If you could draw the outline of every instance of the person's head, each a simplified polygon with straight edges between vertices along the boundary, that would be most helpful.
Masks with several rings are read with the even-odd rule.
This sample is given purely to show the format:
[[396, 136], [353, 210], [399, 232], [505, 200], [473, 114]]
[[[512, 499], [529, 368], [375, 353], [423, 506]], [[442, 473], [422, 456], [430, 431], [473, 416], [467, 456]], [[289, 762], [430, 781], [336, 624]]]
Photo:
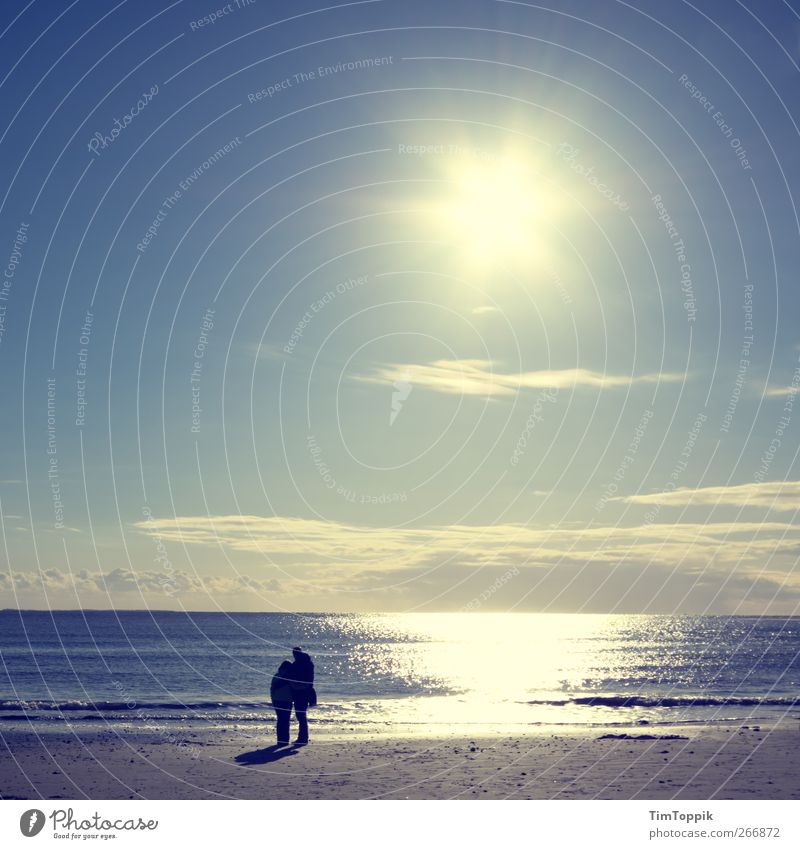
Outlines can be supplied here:
[[287, 659], [280, 664], [277, 673], [278, 676], [288, 678], [291, 676], [292, 670], [292, 664]]
[[309, 656], [299, 646], [295, 646], [292, 650], [293, 656], [295, 660], [306, 659]]

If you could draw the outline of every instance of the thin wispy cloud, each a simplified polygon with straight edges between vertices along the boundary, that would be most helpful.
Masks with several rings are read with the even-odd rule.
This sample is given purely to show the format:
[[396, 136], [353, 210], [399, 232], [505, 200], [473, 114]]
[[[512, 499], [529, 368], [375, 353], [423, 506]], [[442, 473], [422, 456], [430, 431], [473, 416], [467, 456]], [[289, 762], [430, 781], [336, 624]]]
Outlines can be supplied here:
[[252, 346], [252, 350], [257, 358], [267, 360], [284, 361], [285, 355], [280, 344], [263, 342], [260, 345]]
[[357, 375], [353, 378], [361, 382], [384, 385], [410, 375], [413, 386], [447, 394], [486, 396], [511, 396], [523, 389], [568, 389], [578, 387], [598, 389], [626, 387], [636, 384], [654, 384], [662, 382], [677, 382], [684, 379], [684, 374], [668, 372], [633, 375], [617, 375], [580, 368], [542, 370], [523, 372], [505, 372], [494, 369], [491, 361], [478, 359], [438, 360], [424, 364], [392, 364], [380, 366], [367, 375]]
[[785, 512], [800, 510], [800, 481], [775, 481], [771, 482], [758, 482], [729, 486], [713, 486], [697, 488], [680, 488], [669, 492], [629, 495], [617, 499], [628, 503], [649, 504], [657, 503], [661, 505], [676, 506], [727, 506], [767, 508], [774, 511]]
[[796, 385], [781, 386], [771, 385], [765, 391], [765, 396], [769, 398], [779, 398], [794, 397], [800, 390], [800, 386]]

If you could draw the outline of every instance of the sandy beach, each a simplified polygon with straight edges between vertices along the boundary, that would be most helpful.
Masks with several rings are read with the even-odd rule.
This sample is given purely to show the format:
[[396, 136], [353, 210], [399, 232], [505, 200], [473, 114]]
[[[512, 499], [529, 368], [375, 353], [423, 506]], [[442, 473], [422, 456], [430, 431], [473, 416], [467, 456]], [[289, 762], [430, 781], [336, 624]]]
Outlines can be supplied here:
[[275, 750], [264, 736], [232, 729], [215, 735], [194, 731], [182, 734], [95, 732], [77, 738], [68, 732], [43, 735], [4, 731], [0, 789], [1, 798], [184, 799], [788, 799], [800, 798], [800, 762], [796, 756], [800, 733], [796, 719], [772, 726], [731, 724], [563, 729], [550, 728], [514, 735], [391, 738], [386, 736], [318, 738], [308, 747]]

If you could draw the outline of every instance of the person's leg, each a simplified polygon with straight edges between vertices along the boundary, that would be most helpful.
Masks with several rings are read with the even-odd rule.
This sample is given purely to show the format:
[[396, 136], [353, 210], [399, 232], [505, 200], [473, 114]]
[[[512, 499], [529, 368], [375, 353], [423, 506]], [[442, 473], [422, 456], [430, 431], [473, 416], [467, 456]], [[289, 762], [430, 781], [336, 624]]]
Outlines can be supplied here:
[[294, 697], [294, 703], [295, 713], [298, 723], [298, 737], [296, 742], [304, 744], [308, 742], [309, 737], [307, 717], [308, 700], [306, 696]]
[[288, 744], [290, 736], [290, 726], [291, 702], [288, 705], [276, 706], [277, 722], [277, 744]]

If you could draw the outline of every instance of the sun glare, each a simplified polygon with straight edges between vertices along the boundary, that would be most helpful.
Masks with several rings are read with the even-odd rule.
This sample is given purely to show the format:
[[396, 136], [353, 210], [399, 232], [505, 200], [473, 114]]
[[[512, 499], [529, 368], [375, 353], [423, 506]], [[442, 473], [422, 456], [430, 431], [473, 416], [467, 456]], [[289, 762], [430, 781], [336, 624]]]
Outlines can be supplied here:
[[558, 194], [551, 184], [535, 172], [526, 160], [516, 157], [490, 157], [482, 158], [469, 157], [449, 167], [447, 196], [438, 207], [437, 215], [446, 235], [469, 265], [481, 267], [497, 264], [516, 266], [540, 263], [546, 250], [547, 223], [558, 207]]

